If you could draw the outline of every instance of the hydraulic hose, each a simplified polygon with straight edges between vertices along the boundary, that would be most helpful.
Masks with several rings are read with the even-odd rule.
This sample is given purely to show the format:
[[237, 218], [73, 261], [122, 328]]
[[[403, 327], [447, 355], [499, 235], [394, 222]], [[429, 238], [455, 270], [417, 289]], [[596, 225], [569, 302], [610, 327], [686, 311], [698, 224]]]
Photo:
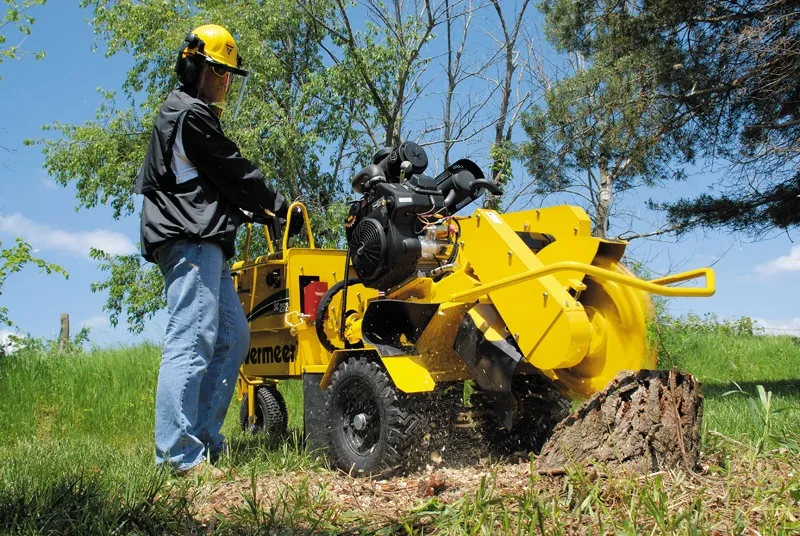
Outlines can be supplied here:
[[454, 241], [454, 245], [451, 254], [445, 264], [448, 265], [454, 263], [459, 251], [459, 243], [461, 232], [461, 228], [460, 224], [457, 219], [454, 218], [452, 221], [456, 224], [457, 230]]

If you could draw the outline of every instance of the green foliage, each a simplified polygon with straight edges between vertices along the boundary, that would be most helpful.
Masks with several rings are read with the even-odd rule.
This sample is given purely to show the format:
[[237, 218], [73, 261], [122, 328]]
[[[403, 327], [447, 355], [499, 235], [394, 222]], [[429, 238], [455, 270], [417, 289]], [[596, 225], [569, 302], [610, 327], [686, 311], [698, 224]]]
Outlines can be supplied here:
[[535, 106], [523, 117], [522, 124], [529, 139], [520, 147], [520, 156], [534, 179], [532, 190], [537, 197], [564, 192], [585, 208], [593, 219], [595, 234], [605, 236], [615, 196], [631, 189], [684, 178], [682, 170], [673, 166], [674, 161], [693, 161], [695, 136], [690, 132], [679, 132], [679, 128], [694, 117], [674, 102], [660, 97], [661, 88], [676, 78], [686, 76], [687, 72], [664, 67], [679, 63], [681, 56], [680, 45], [668, 36], [655, 31], [656, 22], [650, 18], [638, 19], [627, 4], [602, 0], [595, 1], [546, 0], [539, 5], [546, 18], [546, 35], [555, 48], [568, 56], [567, 75], [552, 82], [546, 92], [544, 106]]
[[742, 317], [735, 319], [720, 318], [717, 314], [709, 313], [700, 316], [691, 312], [682, 316], [676, 317], [664, 312], [659, 317], [658, 322], [664, 328], [677, 333], [694, 334], [700, 333], [705, 334], [714, 334], [734, 337], [746, 335], [750, 336], [759, 334], [761, 330], [750, 317]]
[[[687, 109], [708, 109], [712, 115], [701, 115], [695, 128], [703, 130], [702, 147], [705, 152], [726, 157], [733, 165], [715, 190], [672, 203], [652, 203], [656, 208], [667, 209], [673, 224], [686, 228], [693, 226], [724, 227], [757, 235], [773, 228], [786, 229], [796, 228], [800, 223], [800, 176], [797, 168], [800, 133], [800, 101], [798, 97], [798, 70], [800, 66], [800, 11], [792, 3], [757, 0], [743, 4], [734, 0], [716, 0], [712, 2], [693, 1], [688, 12], [673, 10], [673, 18], [662, 24], [661, 31], [680, 33], [688, 64], [698, 73], [691, 88], [687, 85], [666, 93]], [[656, 3], [646, 10], [663, 8]]]
[[[61, 267], [55, 264], [49, 263], [39, 258], [33, 256], [29, 245], [21, 239], [17, 237], [15, 247], [6, 249], [0, 249], [0, 297], [2, 294], [2, 289], [6, 282], [7, 278], [11, 275], [20, 271], [27, 265], [34, 265], [47, 274], [58, 273], [68, 278], [67, 272]], [[0, 326], [8, 326], [13, 325], [8, 315], [10, 311], [5, 307], [0, 307]]]
[[[504, 141], [499, 144], [493, 144], [490, 149], [490, 171], [492, 176], [495, 177], [495, 182], [501, 189], [513, 178], [513, 171], [511, 165], [512, 160], [517, 153], [517, 148], [509, 141]], [[485, 203], [483, 207], [495, 210], [501, 210], [501, 198], [492, 196], [491, 203]]]
[[[526, 125], [531, 141], [528, 160], [530, 170], [540, 173], [544, 191], [572, 188], [595, 166], [600, 167], [607, 161], [610, 176], [624, 179], [618, 190], [637, 185], [630, 180], [639, 177], [646, 183], [682, 176], [670, 167], [671, 160], [676, 168], [701, 156], [726, 160], [733, 165], [714, 192], [707, 192], [672, 203], [651, 202], [651, 208], [667, 210], [673, 228], [681, 231], [694, 226], [727, 226], [735, 230], [757, 233], [772, 228], [791, 228], [800, 223], [800, 176], [797, 172], [797, 141], [800, 134], [800, 106], [797, 71], [800, 66], [800, 13], [792, 2], [721, 0], [657, 0], [645, 2], [619, 2], [612, 0], [545, 0], [540, 6], [546, 17], [546, 34], [557, 50], [570, 54], [575, 74], [554, 84], [547, 97], [547, 109], [533, 112]], [[577, 171], [583, 172], [579, 180], [572, 177]]]
[[[104, 99], [94, 119], [82, 125], [71, 125], [59, 123], [44, 126], [42, 130], [59, 132], [61, 136], [56, 140], [42, 141], [46, 169], [58, 184], [65, 186], [74, 181], [78, 206], [90, 209], [99, 205], [111, 206], [115, 219], [134, 210], [133, 188], [135, 177], [144, 158], [149, 131], [133, 109], [118, 109], [116, 93], [98, 90]], [[152, 122], [154, 115], [148, 114], [147, 118]], [[27, 140], [29, 146], [33, 141]]]
[[[135, 3], [113, 0], [83, 1], [81, 5], [89, 10], [95, 35], [107, 48], [106, 54], [131, 53], [134, 64], [125, 77], [121, 94], [100, 90], [103, 100], [94, 119], [80, 125], [53, 123], [44, 129], [61, 134], [57, 138], [28, 141], [42, 146], [46, 169], [60, 185], [75, 185], [78, 208], [110, 205], [116, 218], [134, 212], [133, 183], [143, 160], [154, 117], [164, 98], [177, 84], [173, 70], [176, 51], [188, 30], [210, 19], [233, 30], [247, 69], [251, 74], [238, 117], [223, 116], [223, 129], [288, 199], [304, 199], [313, 210], [313, 221], [323, 243], [338, 243], [341, 226], [330, 224], [340, 213], [342, 177], [350, 163], [348, 154], [358, 154], [358, 137], [352, 131], [353, 84], [342, 84], [341, 73], [325, 67], [320, 54], [321, 29], [309, 19], [304, 10], [279, 0], [249, 0], [232, 4], [215, 0], [198, 2], [149, 0]], [[132, 256], [110, 257], [101, 252], [93, 253], [108, 278], [91, 286], [93, 291], [109, 292], [105, 308], [115, 326], [123, 314], [131, 330], [141, 331], [144, 321], [164, 306], [160, 271]]]
[[[3, 0], [6, 10], [1, 20], [0, 18], [0, 65], [6, 60], [20, 59], [26, 55], [31, 53], [22, 49], [22, 45], [25, 40], [31, 33], [31, 28], [35, 22], [35, 18], [29, 14], [30, 10], [36, 6], [43, 6], [47, 0]], [[20, 37], [19, 41], [15, 44], [7, 44], [8, 36], [6, 33], [9, 27], [14, 28]], [[33, 52], [36, 59], [41, 59], [45, 56], [43, 51]]]
[[92, 258], [99, 261], [99, 270], [109, 273], [109, 278], [100, 282], [92, 283], [91, 288], [93, 292], [108, 291], [108, 299], [102, 310], [110, 314], [109, 319], [112, 326], [117, 326], [120, 314], [125, 311], [127, 315], [126, 320], [130, 330], [135, 333], [140, 333], [144, 328], [145, 321], [154, 316], [156, 312], [167, 306], [163, 286], [163, 276], [156, 265], [146, 266], [139, 254], [113, 256], [93, 248], [91, 252]]
[[49, 339], [45, 337], [32, 337], [29, 333], [23, 336], [9, 335], [9, 346], [6, 348], [14, 351], [6, 352], [0, 348], [0, 357], [5, 357], [5, 354], [13, 355], [18, 358], [24, 358], [25, 356], [52, 355], [59, 353], [73, 355], [79, 355], [84, 353], [85, 349], [85, 345], [89, 342], [90, 328], [86, 326], [82, 326], [76, 335], [70, 339], [65, 341], [58, 339]]

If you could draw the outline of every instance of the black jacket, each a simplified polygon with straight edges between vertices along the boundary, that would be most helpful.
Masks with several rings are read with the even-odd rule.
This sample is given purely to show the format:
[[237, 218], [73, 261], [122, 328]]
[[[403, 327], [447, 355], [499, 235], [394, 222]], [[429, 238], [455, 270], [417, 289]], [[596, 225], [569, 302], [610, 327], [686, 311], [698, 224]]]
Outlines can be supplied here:
[[[265, 179], [261, 172], [249, 161], [241, 156], [236, 145], [224, 135], [219, 119], [208, 105], [188, 93], [182, 88], [172, 92], [161, 107], [152, 132], [145, 160], [136, 179], [135, 192], [144, 195], [141, 222], [141, 246], [143, 258], [153, 263], [153, 251], [168, 241], [181, 238], [204, 240], [218, 244], [228, 259], [235, 254], [236, 229], [245, 218], [240, 208], [261, 216], [266, 209], [285, 219], [288, 203]], [[198, 177], [177, 185], [171, 166], [172, 150], [177, 134], [177, 125], [181, 125], [181, 134], [185, 154], [197, 169]]]

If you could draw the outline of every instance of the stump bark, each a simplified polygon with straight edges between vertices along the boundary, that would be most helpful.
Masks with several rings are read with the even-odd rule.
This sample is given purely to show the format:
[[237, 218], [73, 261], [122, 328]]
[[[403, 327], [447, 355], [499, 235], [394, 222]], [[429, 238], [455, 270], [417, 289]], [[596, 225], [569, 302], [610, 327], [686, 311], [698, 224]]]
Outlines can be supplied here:
[[609, 387], [590, 398], [575, 412], [558, 424], [539, 454], [536, 466], [541, 470], [550, 470], [572, 464], [584, 464], [595, 463], [642, 472], [652, 472], [672, 468], [695, 470], [698, 465], [703, 406], [702, 386], [692, 375], [676, 371], [649, 371], [621, 372], [611, 383]]

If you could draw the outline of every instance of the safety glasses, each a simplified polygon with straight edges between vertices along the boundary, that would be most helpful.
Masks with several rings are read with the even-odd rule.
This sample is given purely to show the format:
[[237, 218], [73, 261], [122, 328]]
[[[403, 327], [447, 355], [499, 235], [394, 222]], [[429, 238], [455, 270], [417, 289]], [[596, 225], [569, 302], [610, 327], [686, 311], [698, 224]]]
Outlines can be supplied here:
[[227, 68], [227, 67], [216, 65], [210, 65], [208, 66], [212, 69], [211, 70], [216, 76], [221, 77], [229, 76], [230, 72]]

